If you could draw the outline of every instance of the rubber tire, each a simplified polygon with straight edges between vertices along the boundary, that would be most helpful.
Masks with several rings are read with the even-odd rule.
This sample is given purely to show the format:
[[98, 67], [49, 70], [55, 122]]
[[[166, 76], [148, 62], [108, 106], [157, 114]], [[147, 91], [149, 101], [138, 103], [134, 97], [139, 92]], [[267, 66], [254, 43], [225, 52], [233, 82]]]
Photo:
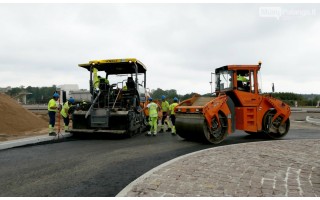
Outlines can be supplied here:
[[223, 128], [224, 133], [222, 133], [221, 137], [219, 139], [215, 140], [213, 140], [209, 138], [206, 136], [207, 128], [206, 121], [204, 127], [204, 131], [203, 135], [205, 140], [205, 142], [213, 144], [217, 144], [221, 143], [225, 139], [228, 134], [228, 123], [226, 116], [221, 112], [219, 112], [219, 117], [220, 119], [223, 118], [225, 119], [225, 121], [221, 123], [225, 123], [225, 124], [227, 127]]
[[267, 117], [270, 113], [271, 114], [274, 116], [275, 113], [271, 113], [274, 111], [267, 111], [263, 119], [263, 124], [262, 124], [264, 132], [263, 130], [263, 134], [264, 133], [271, 139], [279, 139], [285, 136], [288, 132], [290, 128], [290, 121], [289, 117], [285, 123], [287, 124], [285, 133], [280, 135], [278, 134], [280, 133], [269, 133], [264, 130], [266, 130], [266, 126], [268, 122], [267, 121]]

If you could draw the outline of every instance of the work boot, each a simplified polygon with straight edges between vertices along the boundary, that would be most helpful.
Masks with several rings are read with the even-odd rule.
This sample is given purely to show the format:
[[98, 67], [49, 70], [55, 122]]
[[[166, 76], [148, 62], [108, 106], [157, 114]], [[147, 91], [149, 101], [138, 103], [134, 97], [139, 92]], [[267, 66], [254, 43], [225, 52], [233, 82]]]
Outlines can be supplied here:
[[151, 136], [151, 132], [149, 130], [146, 135], [147, 136]]
[[54, 132], [54, 127], [53, 129], [52, 125], [49, 125], [49, 129], [48, 133], [50, 134], [50, 133]]
[[68, 126], [64, 126], [64, 130], [65, 132], [69, 132], [69, 127]]
[[52, 132], [48, 134], [50, 135], [48, 136], [54, 136], [58, 135], [54, 132]]
[[171, 134], [175, 136], [176, 134], [176, 130], [174, 125], [172, 128], [172, 133]]
[[156, 136], [158, 134], [155, 132], [154, 131], [153, 136]]

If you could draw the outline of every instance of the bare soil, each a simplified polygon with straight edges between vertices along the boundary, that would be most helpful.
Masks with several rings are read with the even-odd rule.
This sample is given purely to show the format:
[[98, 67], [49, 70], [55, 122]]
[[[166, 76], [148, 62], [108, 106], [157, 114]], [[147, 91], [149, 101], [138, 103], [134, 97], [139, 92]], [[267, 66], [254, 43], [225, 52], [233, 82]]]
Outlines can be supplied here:
[[1, 115], [0, 120], [0, 141], [4, 141], [14, 139], [32, 136], [36, 135], [40, 135], [46, 133], [43, 131], [47, 131], [48, 123], [47, 121], [24, 108], [19, 104], [15, 100], [8, 96], [0, 93], [0, 111]]

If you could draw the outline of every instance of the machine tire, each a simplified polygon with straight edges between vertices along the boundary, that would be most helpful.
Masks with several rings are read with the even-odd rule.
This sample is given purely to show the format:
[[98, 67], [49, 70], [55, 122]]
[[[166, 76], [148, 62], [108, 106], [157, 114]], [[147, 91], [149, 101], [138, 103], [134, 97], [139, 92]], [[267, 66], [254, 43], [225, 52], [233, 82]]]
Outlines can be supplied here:
[[[205, 139], [205, 141], [214, 144], [218, 144], [222, 142], [226, 137], [228, 134], [228, 125], [226, 116], [221, 112], [220, 111], [218, 115], [222, 126], [223, 127], [217, 127], [216, 130], [216, 136], [209, 130], [209, 126], [208, 128], [206, 121], [204, 124], [203, 130], [204, 134], [203, 135]], [[212, 122], [218, 124], [217, 119], [213, 119]]]
[[271, 118], [276, 114], [272, 112], [274, 111], [268, 111], [265, 115], [263, 121], [263, 129], [265, 133], [269, 138], [274, 139], [279, 139], [285, 136], [288, 132], [290, 128], [290, 119], [288, 118], [283, 126], [280, 125], [278, 128], [274, 126], [272, 127], [278, 130], [276, 131], [278, 132], [270, 132], [268, 126], [268, 120], [271, 116]]

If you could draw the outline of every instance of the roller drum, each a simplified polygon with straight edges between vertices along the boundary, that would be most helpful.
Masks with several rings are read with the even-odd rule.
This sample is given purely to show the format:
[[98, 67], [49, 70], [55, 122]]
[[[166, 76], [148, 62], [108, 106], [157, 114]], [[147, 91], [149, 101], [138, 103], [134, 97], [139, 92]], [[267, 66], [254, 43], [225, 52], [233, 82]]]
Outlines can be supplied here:
[[190, 140], [202, 140], [200, 141], [206, 140], [205, 136], [204, 135], [205, 119], [203, 115], [204, 114], [199, 113], [195, 114], [181, 114], [181, 113], [176, 115], [176, 122], [175, 127], [176, 125], [177, 134], [181, 137]]

